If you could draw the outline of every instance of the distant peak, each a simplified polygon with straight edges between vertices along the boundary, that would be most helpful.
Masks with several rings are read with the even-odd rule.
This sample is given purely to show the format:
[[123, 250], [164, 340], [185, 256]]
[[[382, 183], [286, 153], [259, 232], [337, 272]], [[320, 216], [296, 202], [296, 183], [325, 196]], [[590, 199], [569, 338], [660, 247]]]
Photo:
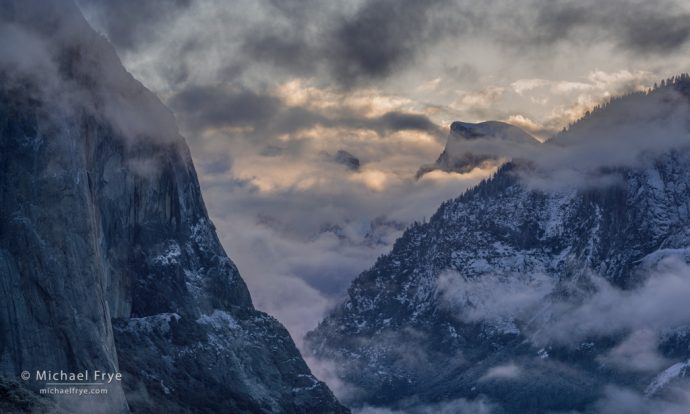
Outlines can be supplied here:
[[416, 179], [432, 171], [437, 170], [449, 172], [468, 173], [475, 168], [487, 168], [499, 165], [507, 159], [512, 159], [520, 150], [539, 143], [537, 139], [520, 128], [505, 122], [495, 121], [489, 121], [478, 123], [472, 123], [456, 121], [451, 124], [447, 144], [435, 163], [424, 165], [417, 172]]
[[510, 127], [513, 125], [498, 121], [486, 121], [478, 123], [473, 123], [458, 121], [454, 121], [450, 127], [451, 131], [465, 131], [482, 130], [500, 128], [500, 129]]
[[466, 139], [491, 138], [501, 138], [515, 140], [515, 139], [531, 141], [536, 139], [528, 133], [518, 127], [508, 123], [497, 121], [488, 121], [477, 123], [472, 123], [456, 121], [450, 125], [450, 133], [452, 137], [460, 137]]

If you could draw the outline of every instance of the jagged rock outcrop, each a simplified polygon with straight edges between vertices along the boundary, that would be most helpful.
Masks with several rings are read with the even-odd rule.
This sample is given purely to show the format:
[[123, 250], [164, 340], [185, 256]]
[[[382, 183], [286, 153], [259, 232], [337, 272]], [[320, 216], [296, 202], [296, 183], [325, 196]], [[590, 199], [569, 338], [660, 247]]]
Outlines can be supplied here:
[[651, 397], [674, 397], [671, 381], [681, 381], [687, 370], [690, 317], [682, 300], [690, 275], [687, 264], [690, 258], [690, 135], [688, 131], [690, 80], [684, 75], [660, 89], [627, 96], [599, 109], [547, 144], [531, 160], [503, 165], [494, 177], [441, 206], [428, 222], [411, 225], [388, 253], [354, 280], [345, 299], [305, 340], [313, 355], [335, 364], [339, 378], [351, 387], [349, 402], [355, 406], [365, 404], [406, 409], [445, 402], [481, 404], [488, 413], [601, 412], [600, 404], [610, 390], [627, 389], [629, 399], [648, 405]]
[[[177, 412], [288, 413], [347, 413], [328, 388], [311, 374], [286, 330], [273, 318], [253, 308], [250, 295], [235, 265], [225, 254], [205, 209], [192, 160], [183, 138], [177, 132], [172, 114], [147, 90], [125, 71], [111, 46], [89, 26], [71, 1], [8, 0], [0, 2], [0, 279], [0, 373], [3, 411], [36, 412], [56, 406], [73, 413]], [[114, 382], [106, 396], [43, 398], [32, 393], [44, 385], [37, 380], [19, 381], [19, 372], [45, 370], [74, 372], [97, 370], [123, 373], [123, 383]]]

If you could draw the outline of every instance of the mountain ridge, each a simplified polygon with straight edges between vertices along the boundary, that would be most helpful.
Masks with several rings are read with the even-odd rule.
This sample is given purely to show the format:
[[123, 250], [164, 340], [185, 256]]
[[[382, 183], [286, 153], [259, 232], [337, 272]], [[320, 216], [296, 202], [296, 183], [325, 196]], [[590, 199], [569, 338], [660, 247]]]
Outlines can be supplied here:
[[[343, 398], [353, 406], [370, 405], [418, 412], [427, 404], [456, 400], [489, 404], [495, 413], [568, 411], [591, 412], [608, 397], [610, 389], [628, 389], [642, 401], [644, 390], [669, 360], [687, 360], [687, 340], [682, 336], [683, 324], [653, 320], [667, 313], [655, 311], [673, 300], [664, 283], [686, 285], [684, 276], [690, 244], [689, 161], [687, 76], [666, 86], [622, 101], [600, 111], [596, 117], [606, 118], [606, 111], [634, 112], [654, 105], [663, 114], [669, 106], [679, 113], [661, 120], [675, 121], [673, 128], [659, 127], [657, 134], [671, 134], [667, 141], [658, 140], [661, 152], [650, 153], [644, 145], [611, 166], [590, 161], [600, 142], [576, 139], [547, 142], [525, 162], [508, 162], [491, 178], [442, 205], [428, 222], [413, 224], [388, 253], [353, 281], [346, 299], [305, 338], [313, 356], [335, 362], [341, 380], [351, 385], [352, 393]], [[629, 368], [621, 364], [621, 353], [633, 345], [643, 347], [649, 366]], [[598, 134], [618, 139], [636, 126], [618, 122]], [[639, 315], [633, 309], [649, 295], [653, 313]], [[558, 183], [531, 180], [532, 174], [568, 179]], [[578, 177], [554, 174], [555, 166], [577, 173]], [[682, 307], [674, 311], [682, 323], [690, 322]], [[577, 157], [564, 164], [563, 147]], [[613, 304], [630, 310], [621, 315], [611, 310]], [[629, 138], [631, 146], [645, 141], [643, 136]], [[641, 123], [657, 115], [656, 111], [639, 118]], [[576, 129], [584, 128], [591, 121], [583, 120]], [[574, 141], [584, 146], [569, 150]], [[598, 183], [600, 176], [611, 178]]]

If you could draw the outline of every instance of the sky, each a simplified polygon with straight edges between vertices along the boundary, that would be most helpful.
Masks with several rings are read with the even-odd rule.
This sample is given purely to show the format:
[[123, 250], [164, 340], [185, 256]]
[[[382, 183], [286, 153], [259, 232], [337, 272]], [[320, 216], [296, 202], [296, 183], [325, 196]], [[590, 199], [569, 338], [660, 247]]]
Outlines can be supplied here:
[[299, 347], [302, 339], [343, 296], [350, 281], [389, 249], [407, 224], [430, 217], [443, 200], [455, 197], [493, 172], [490, 167], [463, 174], [436, 172], [415, 179], [419, 167], [434, 162], [444, 147], [450, 122], [497, 120], [513, 123], [543, 141], [610, 97], [651, 87], [655, 82], [690, 69], [690, 4], [682, 1], [584, 0], [467, 1], [463, 0], [359, 0], [331, 2], [311, 0], [121, 0], [77, 0], [89, 23], [112, 42], [125, 67], [171, 109], [191, 149], [207, 206], [223, 244], [249, 286], [256, 307], [277, 317], [290, 331]]

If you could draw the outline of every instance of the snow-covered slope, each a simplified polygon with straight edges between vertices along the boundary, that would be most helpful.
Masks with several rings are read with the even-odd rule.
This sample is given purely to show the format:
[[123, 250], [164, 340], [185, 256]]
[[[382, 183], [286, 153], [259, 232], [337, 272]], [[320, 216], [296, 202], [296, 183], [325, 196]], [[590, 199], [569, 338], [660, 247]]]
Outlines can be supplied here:
[[[353, 405], [366, 404], [403, 408], [460, 399], [490, 401], [496, 412], [531, 413], [595, 409], [611, 385], [642, 394], [647, 386], [655, 394], [671, 378], [686, 372], [673, 364], [690, 358], [690, 343], [682, 328], [690, 322], [690, 313], [683, 304], [690, 291], [690, 271], [685, 263], [690, 259], [690, 144], [687, 75], [659, 89], [619, 99], [573, 126], [570, 131], [541, 146], [526, 162], [504, 164], [492, 179], [443, 204], [428, 222], [415, 224], [396, 242], [393, 250], [353, 281], [346, 299], [306, 339], [315, 357], [334, 362], [340, 379], [351, 386], [347, 397]], [[599, 136], [612, 136], [620, 153], [600, 153], [610, 142], [578, 136], [579, 131], [596, 131]], [[668, 367], [672, 375], [654, 377]], [[639, 137], [629, 131], [643, 131]]]

